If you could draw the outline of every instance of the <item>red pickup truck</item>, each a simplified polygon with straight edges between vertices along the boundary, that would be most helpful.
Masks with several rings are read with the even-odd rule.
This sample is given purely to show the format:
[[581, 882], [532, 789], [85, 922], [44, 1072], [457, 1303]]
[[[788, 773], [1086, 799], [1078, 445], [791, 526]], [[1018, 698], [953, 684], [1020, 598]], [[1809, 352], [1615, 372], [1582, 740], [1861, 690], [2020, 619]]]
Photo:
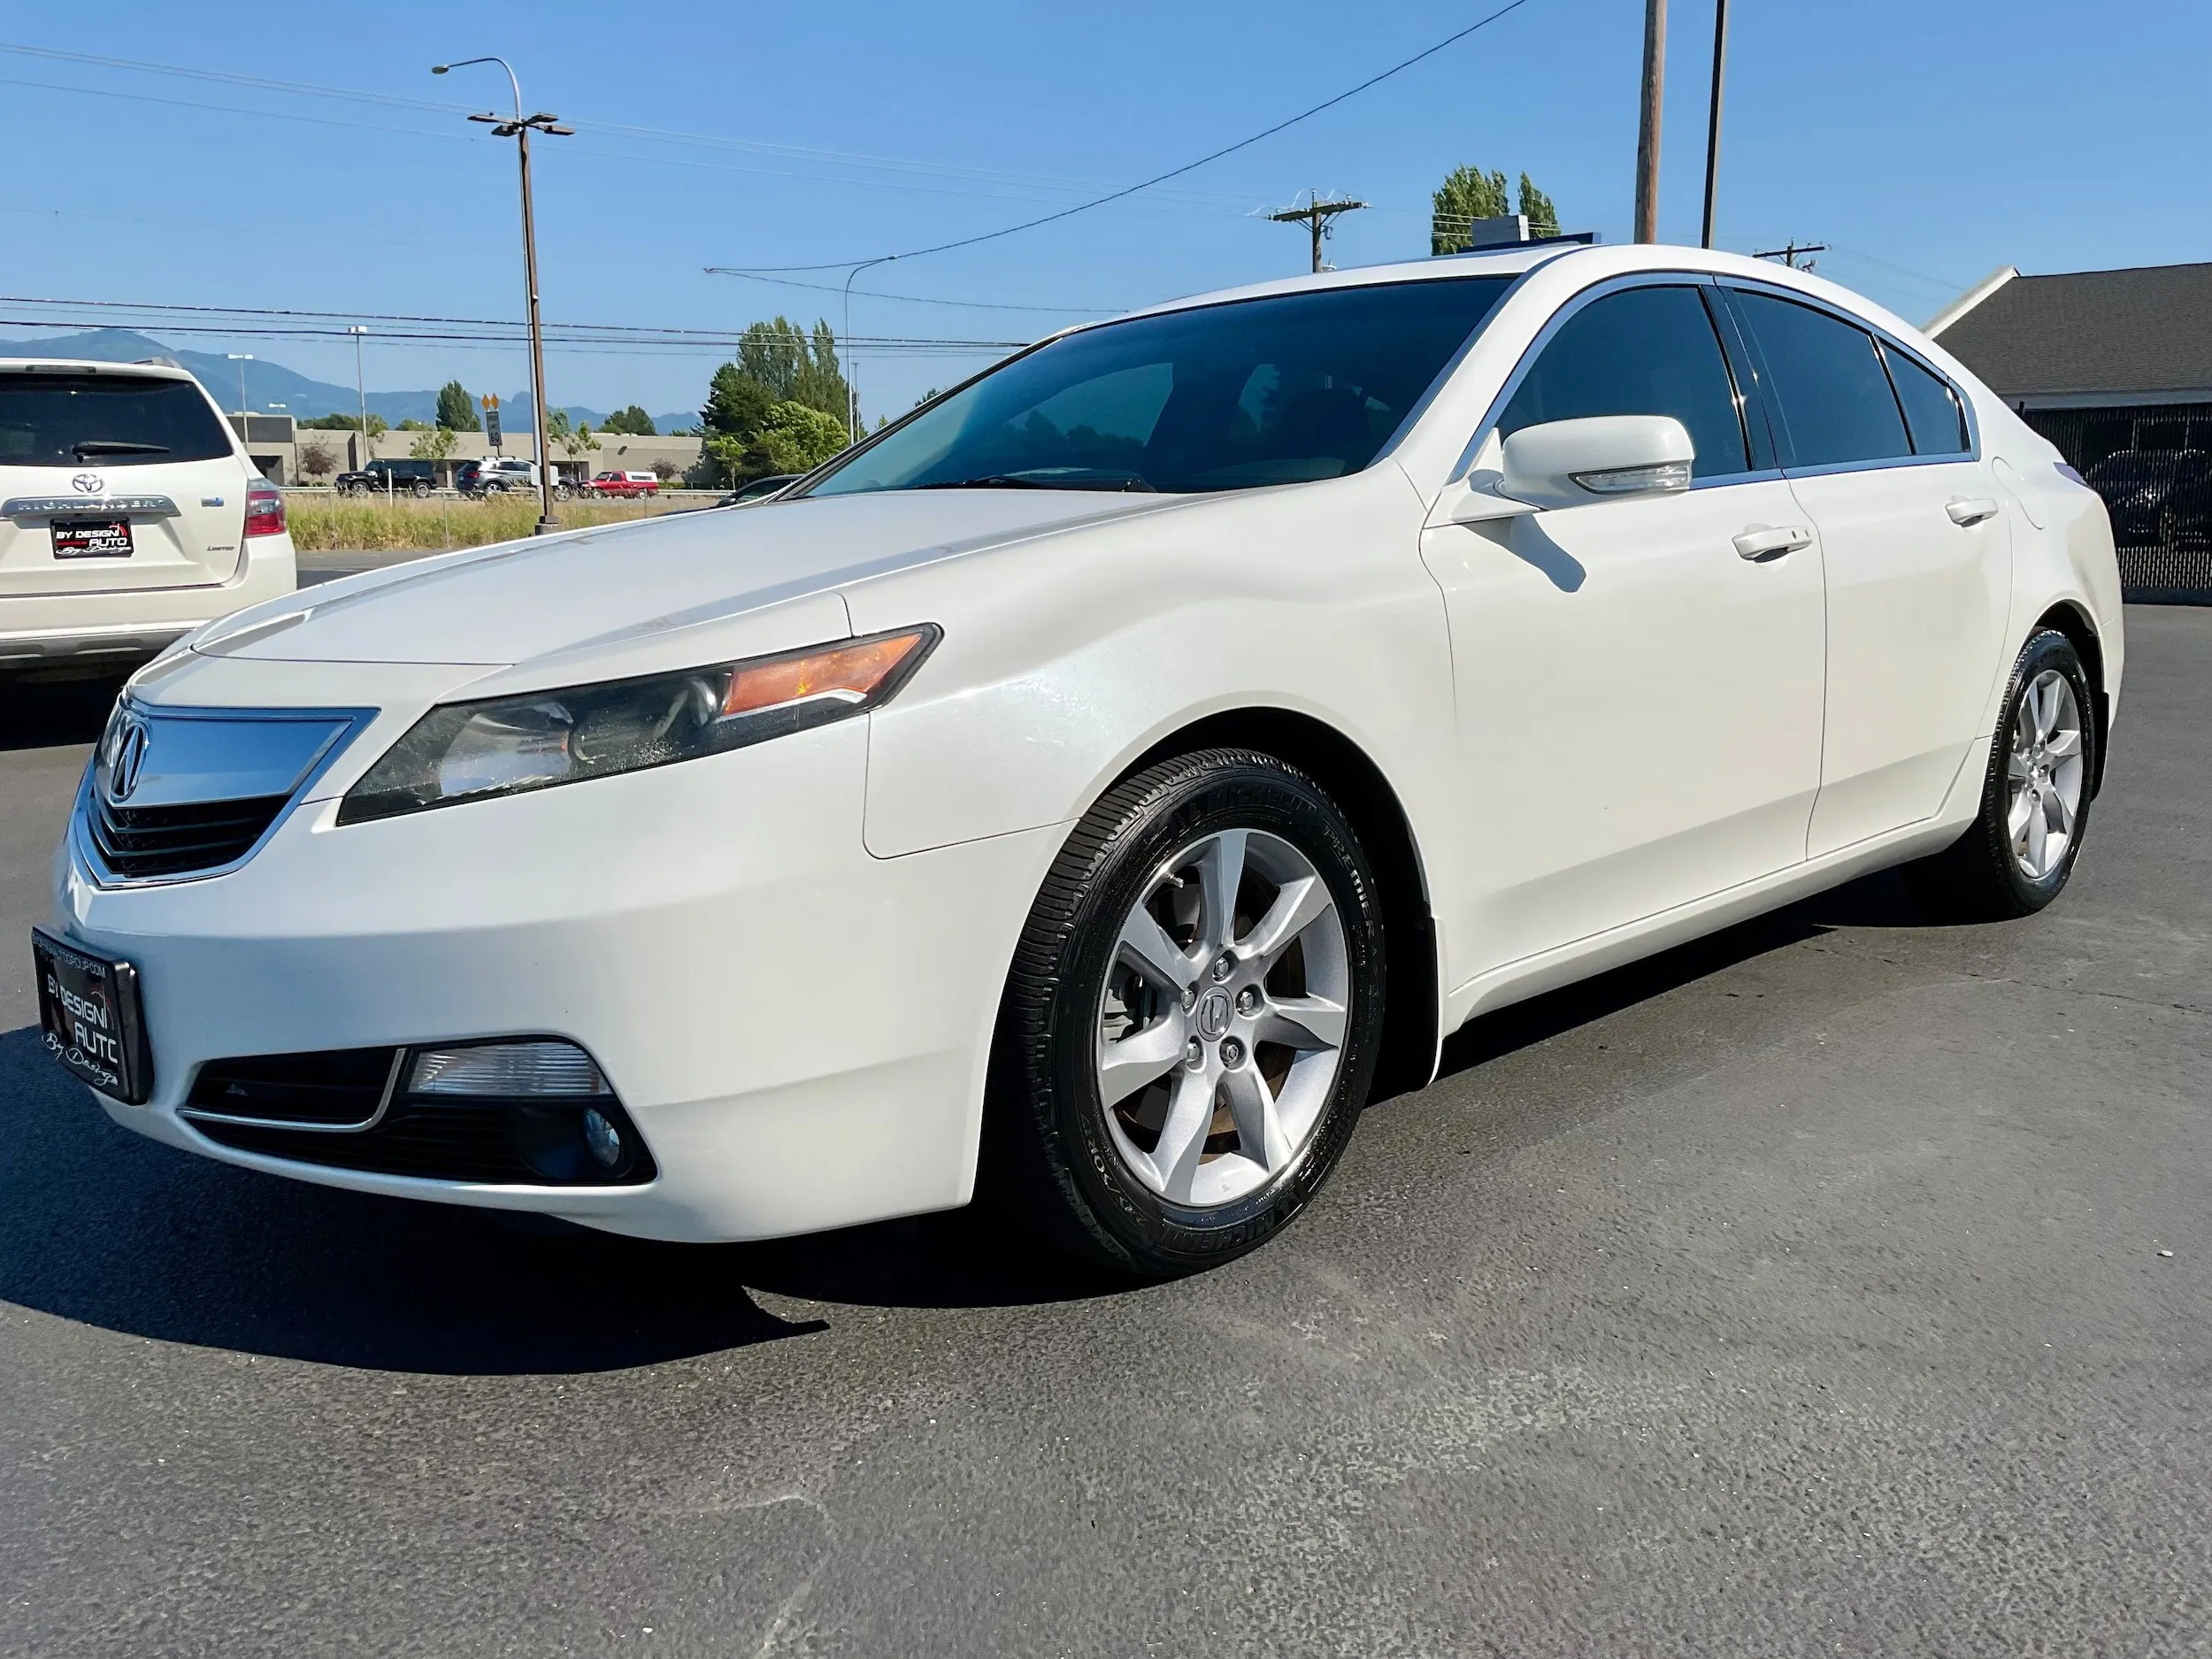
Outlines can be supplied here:
[[595, 495], [631, 498], [657, 495], [659, 486], [657, 476], [650, 472], [626, 471], [603, 471], [592, 478], [585, 487]]

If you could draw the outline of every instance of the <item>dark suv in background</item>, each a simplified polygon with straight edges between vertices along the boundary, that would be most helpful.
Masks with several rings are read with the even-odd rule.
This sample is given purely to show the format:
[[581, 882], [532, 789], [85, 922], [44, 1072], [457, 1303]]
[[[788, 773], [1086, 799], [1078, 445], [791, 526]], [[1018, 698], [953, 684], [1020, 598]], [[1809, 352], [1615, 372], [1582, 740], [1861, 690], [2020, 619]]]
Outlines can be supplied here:
[[402, 459], [376, 459], [359, 470], [339, 473], [334, 486], [341, 495], [382, 494], [408, 494], [418, 497], [429, 496], [436, 487], [434, 464], [426, 460]]

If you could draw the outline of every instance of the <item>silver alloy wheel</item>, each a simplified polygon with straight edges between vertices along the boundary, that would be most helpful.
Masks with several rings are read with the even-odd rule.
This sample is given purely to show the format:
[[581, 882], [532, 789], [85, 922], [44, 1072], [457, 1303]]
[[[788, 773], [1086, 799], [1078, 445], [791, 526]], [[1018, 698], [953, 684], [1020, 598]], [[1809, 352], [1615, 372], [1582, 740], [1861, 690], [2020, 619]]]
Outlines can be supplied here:
[[1262, 830], [1226, 830], [1192, 843], [1161, 864], [1123, 923], [1098, 1010], [1094, 1059], [1099, 1095], [1117, 1151], [1136, 1179], [1173, 1203], [1201, 1209], [1227, 1204], [1261, 1187], [1298, 1157], [1319, 1120], [1337, 1079], [1352, 988], [1345, 930], [1332, 894], [1310, 860], [1288, 841]]
[[2036, 676], [2022, 696], [2012, 728], [2008, 768], [2008, 829], [2013, 855], [2022, 873], [2032, 880], [2043, 880], [2062, 866], [2073, 842], [2084, 796], [2085, 769], [2082, 711], [2070, 680], [2055, 669], [2047, 669]]

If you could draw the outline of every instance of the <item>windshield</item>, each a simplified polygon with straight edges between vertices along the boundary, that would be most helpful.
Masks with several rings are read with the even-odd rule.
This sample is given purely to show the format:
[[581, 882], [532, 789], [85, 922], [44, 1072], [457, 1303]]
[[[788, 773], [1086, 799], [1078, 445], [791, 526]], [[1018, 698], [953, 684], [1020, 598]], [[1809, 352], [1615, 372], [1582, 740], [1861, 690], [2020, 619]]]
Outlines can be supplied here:
[[0, 465], [66, 467], [96, 465], [103, 469], [228, 457], [233, 452], [229, 435], [195, 382], [117, 374], [12, 373], [0, 375]]
[[1334, 478], [1365, 468], [1509, 285], [1511, 277], [1490, 276], [1342, 288], [1206, 306], [1097, 326], [1055, 341], [1017, 358], [920, 412], [854, 454], [805, 493], [814, 495], [930, 488], [1033, 488], [1212, 492]]

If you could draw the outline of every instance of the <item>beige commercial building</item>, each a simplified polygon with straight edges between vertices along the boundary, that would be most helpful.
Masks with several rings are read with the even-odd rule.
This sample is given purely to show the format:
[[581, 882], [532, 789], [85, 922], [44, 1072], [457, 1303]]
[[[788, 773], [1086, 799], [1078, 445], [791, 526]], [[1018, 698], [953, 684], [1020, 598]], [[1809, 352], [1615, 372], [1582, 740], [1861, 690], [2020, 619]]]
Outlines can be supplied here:
[[[364, 444], [357, 432], [301, 428], [289, 415], [253, 415], [247, 418], [246, 447], [256, 465], [273, 480], [287, 487], [327, 483], [337, 472], [357, 470], [369, 459], [410, 459], [421, 432], [387, 431]], [[640, 436], [595, 432], [595, 449], [565, 449], [556, 443], [550, 458], [563, 478], [581, 479], [606, 470], [653, 472], [664, 463], [680, 478], [695, 467], [702, 455], [702, 440], [693, 436]], [[449, 483], [454, 467], [492, 453], [481, 433], [457, 433], [452, 455], [440, 465], [441, 482]], [[530, 434], [508, 433], [501, 454], [526, 458], [534, 454]], [[315, 466], [317, 447], [330, 463], [326, 469]], [[230, 416], [234, 431], [241, 418]]]

